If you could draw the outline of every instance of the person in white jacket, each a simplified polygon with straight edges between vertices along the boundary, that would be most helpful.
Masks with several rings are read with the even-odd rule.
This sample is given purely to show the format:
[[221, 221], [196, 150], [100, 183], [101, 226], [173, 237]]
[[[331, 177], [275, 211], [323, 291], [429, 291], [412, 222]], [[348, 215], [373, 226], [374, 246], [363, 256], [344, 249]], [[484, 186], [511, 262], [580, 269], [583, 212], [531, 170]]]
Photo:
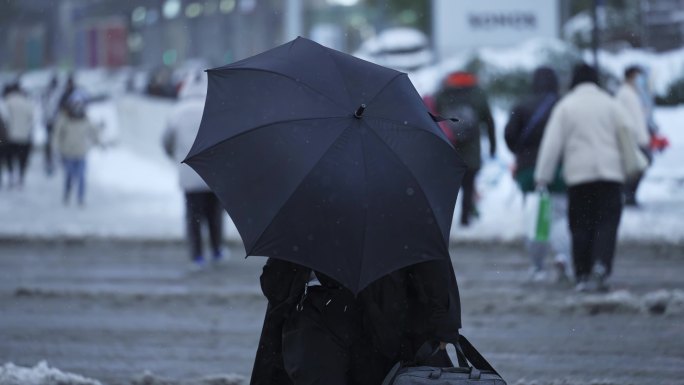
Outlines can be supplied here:
[[[637, 82], [640, 76], [643, 76], [643, 70], [637, 66], [630, 66], [626, 68], [624, 75], [624, 82], [618, 90], [616, 94], [616, 98], [630, 115], [632, 122], [632, 136], [635, 142], [646, 156], [650, 158], [649, 149], [649, 143], [650, 139], [645, 109], [637, 87]], [[643, 174], [627, 179], [624, 187], [625, 199], [625, 205], [630, 206], [638, 206], [636, 198], [636, 193]]]
[[35, 110], [34, 105], [29, 97], [22, 91], [18, 82], [7, 86], [3, 92], [5, 105], [6, 121], [10, 156], [10, 160], [18, 171], [18, 179], [13, 183], [19, 186], [23, 186], [31, 148], [31, 142], [33, 129], [35, 122]]
[[618, 228], [622, 210], [622, 185], [626, 181], [618, 139], [619, 130], [632, 130], [632, 120], [613, 97], [599, 87], [597, 70], [583, 63], [574, 69], [571, 91], [557, 103], [553, 110], [543, 137], [535, 171], [535, 180], [538, 186], [545, 186], [552, 180], [558, 163], [562, 161], [564, 179], [568, 187], [568, 218], [572, 239], [572, 252], [578, 291], [597, 290], [608, 290], [608, 285], [606, 281], [612, 270]]
[[179, 93], [179, 99], [167, 122], [167, 127], [162, 138], [165, 151], [178, 164], [179, 178], [180, 185], [185, 194], [186, 230], [190, 245], [190, 256], [196, 267], [203, 267], [205, 263], [202, 244], [202, 224], [206, 223], [209, 233], [213, 261], [218, 263], [223, 257], [222, 249], [223, 215], [223, 210], [218, 199], [196, 172], [181, 162], [188, 153], [196, 137], [202, 119], [207, 87], [207, 76], [203, 73], [189, 76], [184, 82]]

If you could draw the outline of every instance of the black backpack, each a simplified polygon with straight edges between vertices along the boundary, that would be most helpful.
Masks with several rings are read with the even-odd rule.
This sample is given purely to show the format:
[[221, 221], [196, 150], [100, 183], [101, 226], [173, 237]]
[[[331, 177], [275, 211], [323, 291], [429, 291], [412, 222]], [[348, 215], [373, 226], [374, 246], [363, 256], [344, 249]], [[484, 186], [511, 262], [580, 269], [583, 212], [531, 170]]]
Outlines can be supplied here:
[[479, 116], [475, 108], [470, 103], [461, 103], [459, 104], [452, 104], [444, 108], [442, 114], [444, 116], [453, 117], [458, 119], [458, 122], [450, 122], [448, 126], [451, 132], [452, 141], [455, 146], [459, 146], [474, 140], [479, 140], [479, 129], [480, 121]]

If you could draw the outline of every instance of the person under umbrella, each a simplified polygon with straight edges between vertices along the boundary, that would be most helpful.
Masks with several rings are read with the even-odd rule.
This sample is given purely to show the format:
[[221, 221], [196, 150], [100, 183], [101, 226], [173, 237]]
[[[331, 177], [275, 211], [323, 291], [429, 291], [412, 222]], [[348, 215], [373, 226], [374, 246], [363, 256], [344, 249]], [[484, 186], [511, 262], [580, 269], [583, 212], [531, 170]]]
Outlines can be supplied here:
[[[304, 38], [299, 39], [237, 63], [210, 70], [207, 100], [197, 138], [185, 161], [207, 182], [231, 216], [243, 240], [248, 255], [270, 256], [260, 280], [269, 304], [251, 384], [377, 384], [387, 372], [387, 363], [415, 353], [416, 345], [426, 339], [456, 342], [460, 325], [460, 311], [456, 281], [450, 261], [448, 242], [456, 196], [466, 167], [434, 120], [406, 75], [327, 48]], [[377, 373], [360, 379], [356, 366], [377, 361]], [[393, 314], [405, 320], [386, 318]]]

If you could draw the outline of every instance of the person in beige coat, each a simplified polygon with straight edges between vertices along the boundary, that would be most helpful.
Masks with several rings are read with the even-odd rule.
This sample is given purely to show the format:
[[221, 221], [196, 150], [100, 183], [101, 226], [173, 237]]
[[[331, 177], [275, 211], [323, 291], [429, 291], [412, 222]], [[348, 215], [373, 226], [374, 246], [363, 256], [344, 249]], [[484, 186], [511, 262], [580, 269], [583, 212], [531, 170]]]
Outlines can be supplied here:
[[[650, 152], [649, 148], [650, 136], [647, 123], [647, 117], [645, 109], [637, 88], [637, 82], [640, 76], [643, 76], [643, 70], [637, 66], [630, 66], [626, 68], [624, 75], [624, 82], [618, 90], [615, 96], [620, 103], [631, 116], [632, 123], [632, 137], [643, 153], [650, 159]], [[625, 201], [625, 205], [630, 206], [639, 206], [636, 197], [636, 193], [643, 174], [627, 179], [624, 187]]]
[[85, 188], [86, 155], [91, 148], [100, 143], [99, 138], [99, 129], [85, 116], [85, 96], [79, 93], [74, 93], [67, 102], [65, 111], [60, 113], [55, 124], [52, 145], [55, 152], [61, 157], [65, 172], [65, 180], [63, 201], [66, 206], [69, 202], [72, 185], [77, 184], [77, 201], [80, 206], [84, 206]]
[[535, 180], [538, 186], [546, 186], [553, 178], [558, 163], [562, 161], [564, 179], [568, 187], [568, 220], [572, 238], [572, 252], [578, 291], [597, 290], [608, 290], [606, 281], [612, 270], [617, 234], [622, 208], [622, 188], [625, 178], [617, 130], [632, 129], [632, 120], [616, 100], [599, 87], [597, 70], [583, 63], [574, 69], [571, 91], [554, 107], [543, 137], [535, 171]]
[[14, 181], [10, 181], [10, 185], [14, 184], [20, 187], [23, 186], [31, 148], [32, 133], [35, 122], [35, 110], [33, 102], [31, 100], [20, 87], [19, 82], [16, 82], [7, 86], [4, 91], [4, 99], [10, 162], [12, 163], [11, 170], [15, 165], [18, 172], [18, 178]]

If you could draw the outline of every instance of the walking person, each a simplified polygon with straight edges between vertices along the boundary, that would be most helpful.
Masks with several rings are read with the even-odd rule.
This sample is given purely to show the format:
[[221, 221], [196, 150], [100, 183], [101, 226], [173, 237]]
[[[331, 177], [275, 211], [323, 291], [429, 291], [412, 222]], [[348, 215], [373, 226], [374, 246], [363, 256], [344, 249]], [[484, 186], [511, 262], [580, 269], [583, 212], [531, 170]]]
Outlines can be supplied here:
[[56, 121], [52, 141], [52, 145], [55, 153], [59, 154], [65, 171], [65, 179], [63, 197], [63, 203], [68, 206], [71, 196], [71, 192], [75, 186], [77, 190], [76, 197], [78, 205], [83, 207], [85, 203], [86, 183], [86, 155], [92, 147], [99, 143], [99, 130], [88, 118], [85, 113], [86, 103], [85, 94], [74, 92], [65, 104], [65, 108]]
[[34, 106], [31, 100], [20, 87], [19, 81], [5, 87], [5, 89], [3, 93], [7, 118], [7, 125], [10, 161], [13, 169], [16, 167], [17, 173], [17, 177], [15, 181], [10, 181], [10, 185], [14, 185], [21, 187], [24, 185], [25, 175], [31, 150], [31, 144], [33, 129], [35, 122], [35, 115]]
[[43, 119], [46, 135], [46, 144], [44, 148], [44, 162], [46, 175], [51, 176], [54, 171], [54, 160], [53, 149], [51, 145], [54, 127], [59, 111], [59, 103], [61, 98], [61, 94], [57, 75], [53, 75], [42, 97], [42, 107]]
[[[638, 84], [644, 75], [643, 70], [637, 66], [630, 66], [625, 69], [623, 83], [616, 93], [616, 98], [630, 115], [631, 120], [633, 121], [631, 133], [636, 143], [647, 158], [651, 161], [650, 138], [647, 116], [642, 99], [639, 93]], [[643, 173], [626, 180], [624, 188], [625, 200], [625, 205], [629, 206], [638, 207], [636, 196], [640, 182], [643, 177]]]
[[180, 187], [184, 190], [186, 230], [190, 245], [190, 256], [195, 268], [201, 268], [205, 266], [205, 261], [202, 242], [202, 226], [207, 225], [211, 247], [211, 257], [214, 262], [220, 262], [224, 256], [222, 249], [223, 221], [223, 210], [216, 196], [209, 188], [199, 175], [188, 166], [181, 163], [190, 150], [198, 131], [202, 117], [207, 85], [206, 75], [200, 73], [186, 78], [179, 93], [179, 100], [168, 119], [167, 127], [163, 135], [163, 144], [166, 152], [178, 165]]
[[495, 157], [496, 151], [496, 139], [494, 122], [486, 95], [478, 85], [477, 77], [473, 74], [465, 72], [454, 72], [445, 79], [442, 88], [435, 96], [435, 109], [439, 115], [458, 118], [459, 122], [451, 123], [443, 123], [449, 125], [445, 131], [453, 145], [462, 157], [468, 168], [462, 180], [462, 207], [460, 221], [461, 226], [468, 226], [472, 218], [478, 215], [475, 203], [475, 185], [477, 174], [482, 166], [481, 143], [481, 133], [486, 132], [489, 142], [489, 153], [491, 157]]
[[[505, 138], [507, 146], [515, 155], [515, 166], [514, 177], [525, 199], [531, 193], [535, 191], [534, 175], [539, 149], [545, 129], [552, 110], [559, 99], [559, 83], [557, 75], [553, 69], [546, 67], [539, 67], [533, 72], [531, 94], [527, 96], [512, 109], [509, 120], [505, 128]], [[569, 238], [567, 222], [567, 202], [566, 187], [559, 168], [555, 173], [553, 181], [548, 187], [552, 195], [551, 200], [552, 204], [551, 233], [550, 242], [538, 242], [532, 239], [526, 239], [527, 252], [532, 264], [531, 271], [531, 280], [536, 281], [545, 280], [546, 272], [544, 268], [544, 260], [549, 252], [553, 252], [557, 276], [557, 280], [567, 280], [569, 273]]]
[[553, 180], [559, 162], [563, 163], [563, 176], [568, 188], [568, 217], [572, 240], [572, 249], [577, 291], [596, 290], [604, 291], [609, 289], [607, 280], [612, 272], [618, 228], [622, 210], [622, 187], [625, 180], [625, 172], [619, 142], [620, 130], [631, 130], [631, 120], [616, 100], [598, 86], [598, 72], [590, 65], [582, 64], [575, 67], [572, 79], [571, 91], [559, 101], [553, 110], [543, 137], [535, 171], [535, 180], [538, 186], [547, 187]]
[[3, 175], [3, 170], [7, 167], [8, 183], [12, 178], [12, 166], [10, 158], [9, 140], [9, 136], [7, 128], [6, 119], [6, 114], [5, 110], [4, 105], [0, 99], [0, 188], [2, 188], [4, 176]]
[[[406, 267], [382, 277], [356, 295], [326, 275], [287, 261], [270, 258], [264, 267], [261, 279], [262, 291], [269, 301], [250, 384], [309, 385], [378, 385], [397, 361], [410, 362], [425, 341], [441, 341], [443, 349], [447, 343], [457, 343], [461, 325], [459, 292], [450, 261], [435, 260]], [[443, 350], [422, 365], [453, 366]]]

